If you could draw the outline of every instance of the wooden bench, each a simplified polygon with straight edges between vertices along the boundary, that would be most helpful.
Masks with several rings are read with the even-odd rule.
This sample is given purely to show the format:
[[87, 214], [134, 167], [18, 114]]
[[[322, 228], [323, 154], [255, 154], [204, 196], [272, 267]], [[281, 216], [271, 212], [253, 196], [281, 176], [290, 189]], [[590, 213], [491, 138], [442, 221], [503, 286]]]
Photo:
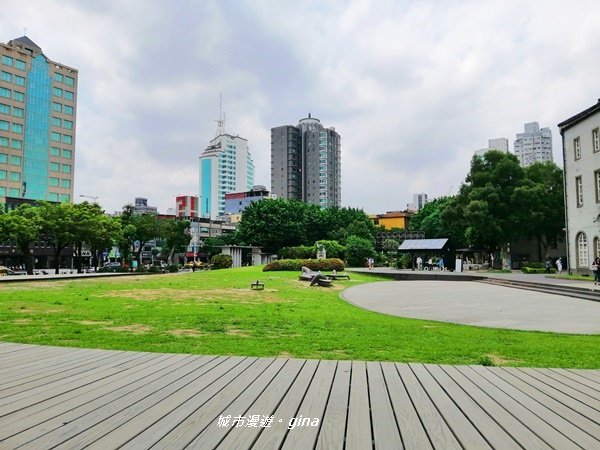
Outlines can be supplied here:
[[251, 289], [254, 290], [264, 290], [264, 283], [259, 281], [260, 280], [256, 280], [256, 281], [251, 283]]

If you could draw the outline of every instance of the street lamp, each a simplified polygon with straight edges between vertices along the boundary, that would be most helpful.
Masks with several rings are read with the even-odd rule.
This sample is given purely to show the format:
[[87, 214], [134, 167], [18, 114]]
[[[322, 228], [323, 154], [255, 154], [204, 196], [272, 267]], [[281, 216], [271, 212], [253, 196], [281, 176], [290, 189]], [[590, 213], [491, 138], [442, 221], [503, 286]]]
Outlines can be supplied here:
[[93, 199], [94, 203], [97, 203], [97, 201], [99, 197], [97, 196], [92, 196], [86, 195], [80, 194], [82, 195], [78, 195], [80, 196], [78, 197], [87, 198]]

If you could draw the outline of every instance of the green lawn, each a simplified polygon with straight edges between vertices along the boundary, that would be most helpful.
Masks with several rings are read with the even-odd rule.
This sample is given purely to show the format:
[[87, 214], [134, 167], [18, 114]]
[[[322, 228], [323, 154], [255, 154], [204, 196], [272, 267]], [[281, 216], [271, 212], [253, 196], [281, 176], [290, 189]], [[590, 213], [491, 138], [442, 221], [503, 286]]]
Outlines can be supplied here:
[[[0, 283], [0, 341], [93, 348], [223, 355], [273, 356], [330, 359], [347, 359], [456, 364], [486, 364], [547, 367], [600, 368], [600, 335], [584, 336], [491, 329], [393, 317], [367, 311], [348, 304], [339, 298], [340, 290], [346, 287], [379, 279], [368, 275], [352, 274], [352, 281], [337, 281], [332, 288], [309, 287], [309, 283], [297, 281], [297, 273], [281, 272], [262, 273], [258, 267], [171, 275], [76, 280], [44, 281], [33, 283]], [[265, 281], [265, 291], [250, 291], [250, 282], [257, 279]]]

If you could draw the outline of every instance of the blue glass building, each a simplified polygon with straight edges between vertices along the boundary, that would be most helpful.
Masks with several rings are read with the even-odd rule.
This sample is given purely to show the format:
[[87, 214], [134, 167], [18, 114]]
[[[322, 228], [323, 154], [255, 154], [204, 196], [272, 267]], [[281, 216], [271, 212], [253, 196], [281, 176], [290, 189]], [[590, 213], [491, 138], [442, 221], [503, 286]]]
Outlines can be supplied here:
[[55, 202], [71, 202], [73, 195], [78, 70], [50, 60], [32, 40], [24, 36], [0, 45], [0, 203], [9, 208], [26, 201], [43, 200]]

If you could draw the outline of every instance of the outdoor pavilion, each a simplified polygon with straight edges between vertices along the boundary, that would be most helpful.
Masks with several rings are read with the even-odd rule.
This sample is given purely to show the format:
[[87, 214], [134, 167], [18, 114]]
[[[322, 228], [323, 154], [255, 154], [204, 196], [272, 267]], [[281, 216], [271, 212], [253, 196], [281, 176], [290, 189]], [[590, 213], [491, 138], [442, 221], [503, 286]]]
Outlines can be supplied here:
[[[448, 256], [449, 251], [448, 244], [448, 238], [441, 238], [437, 239], [410, 239], [404, 240], [398, 249], [399, 253], [405, 252], [410, 254], [411, 258], [411, 264], [412, 270], [415, 270], [415, 261], [417, 256], [421, 256], [425, 260], [433, 256]], [[454, 261], [450, 257], [444, 258], [446, 267], [450, 266], [453, 267]]]

